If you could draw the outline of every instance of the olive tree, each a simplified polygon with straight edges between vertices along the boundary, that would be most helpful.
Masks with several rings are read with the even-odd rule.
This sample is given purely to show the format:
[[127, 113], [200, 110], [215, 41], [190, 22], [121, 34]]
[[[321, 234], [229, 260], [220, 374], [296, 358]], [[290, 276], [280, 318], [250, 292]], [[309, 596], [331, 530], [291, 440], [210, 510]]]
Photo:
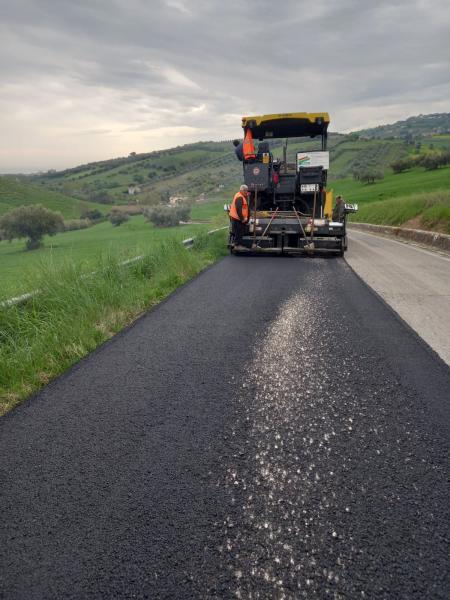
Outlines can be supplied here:
[[179, 225], [180, 221], [186, 221], [189, 217], [191, 207], [188, 205], [182, 205], [174, 206], [161, 205], [157, 206], [149, 206], [144, 208], [143, 212], [146, 220], [151, 222], [158, 227], [170, 227]]
[[129, 220], [129, 216], [125, 211], [117, 210], [119, 209], [114, 209], [110, 211], [109, 219], [113, 226], [119, 226], [123, 223]]
[[22, 206], [5, 213], [0, 219], [0, 229], [4, 238], [10, 241], [15, 238], [27, 238], [26, 247], [29, 251], [41, 247], [43, 235], [53, 235], [60, 231], [64, 230], [64, 224], [62, 214], [52, 211], [40, 205], [31, 205], [29, 206]]

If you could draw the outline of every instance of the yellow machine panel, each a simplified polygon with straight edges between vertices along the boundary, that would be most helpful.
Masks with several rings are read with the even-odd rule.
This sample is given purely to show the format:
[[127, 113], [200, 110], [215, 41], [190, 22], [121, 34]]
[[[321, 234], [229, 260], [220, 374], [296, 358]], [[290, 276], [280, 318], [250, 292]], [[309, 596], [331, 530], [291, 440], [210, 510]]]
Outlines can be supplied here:
[[242, 117], [242, 126], [246, 132], [250, 128], [254, 139], [281, 138], [298, 137], [309, 136], [313, 137], [326, 134], [330, 119], [328, 113], [312, 113], [301, 112], [297, 113], [291, 113], [273, 114], [254, 116]]
[[326, 196], [324, 208], [324, 217], [330, 219], [331, 219], [332, 215], [333, 205], [333, 190], [326, 190]]

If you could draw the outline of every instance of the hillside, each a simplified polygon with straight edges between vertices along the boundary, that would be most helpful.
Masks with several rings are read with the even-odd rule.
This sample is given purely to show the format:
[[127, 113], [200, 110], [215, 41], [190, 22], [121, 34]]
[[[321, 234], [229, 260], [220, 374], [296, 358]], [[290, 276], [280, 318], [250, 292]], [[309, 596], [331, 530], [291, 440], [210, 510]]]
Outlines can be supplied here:
[[[202, 193], [208, 194], [220, 188], [234, 187], [242, 176], [242, 165], [236, 160], [231, 142], [222, 142], [202, 142], [151, 154], [137, 154], [127, 158], [86, 165], [64, 171], [41, 174], [28, 178], [33, 184], [48, 188], [63, 194], [94, 201], [113, 203], [125, 203], [129, 201], [128, 188], [137, 186], [141, 189], [140, 199], [145, 202], [146, 196], [155, 200], [171, 195], [181, 194], [196, 197]], [[329, 175], [331, 180], [346, 177], [360, 164], [372, 164], [384, 170], [396, 158], [409, 152], [408, 147], [400, 140], [391, 141], [377, 140], [359, 140], [353, 136], [332, 133], [329, 138], [331, 166]], [[317, 148], [317, 142], [291, 139], [288, 148], [288, 157], [294, 162], [296, 151]], [[282, 156], [282, 140], [271, 142], [275, 156]]]
[[238, 176], [239, 165], [235, 159], [231, 142], [199, 142], [194, 144], [146, 154], [132, 154], [128, 157], [93, 163], [58, 172], [50, 172], [29, 177], [29, 180], [36, 184], [45, 186], [65, 194], [95, 201], [99, 199], [110, 203], [125, 202], [129, 200], [128, 187], [137, 186], [148, 191], [173, 190], [199, 194], [214, 187], [217, 178], [209, 179], [208, 174], [216, 174], [223, 179], [224, 183], [231, 182]]
[[[230, 194], [242, 178], [242, 165], [236, 159], [231, 141], [211, 142], [204, 141], [161, 151], [140, 154], [132, 153], [128, 156], [88, 164], [58, 172], [54, 171], [21, 177], [22, 181], [30, 183], [36, 188], [52, 190], [61, 196], [102, 203], [104, 211], [110, 204], [127, 204], [136, 200], [143, 204], [167, 199], [170, 195], [179, 195], [197, 198], [202, 194]], [[389, 165], [395, 160], [412, 153], [424, 152], [429, 150], [450, 149], [450, 134], [433, 132], [447, 130], [450, 114], [445, 113], [436, 115], [422, 115], [392, 124], [349, 134], [331, 133], [329, 137], [330, 163], [329, 182], [349, 178], [360, 166], [369, 166], [386, 174], [390, 173]], [[288, 158], [294, 162], [296, 151], [317, 148], [317, 141], [290, 139], [288, 149]], [[282, 140], [273, 140], [271, 144], [273, 153], [277, 156], [282, 157]], [[129, 195], [129, 189], [138, 188], [136, 195]], [[413, 132], [414, 138], [408, 137], [405, 132]], [[421, 137], [415, 135], [420, 129]]]
[[[400, 174], [386, 173], [383, 179], [372, 184], [368, 184], [348, 178], [333, 182], [335, 194], [342, 194], [346, 201], [359, 204], [359, 212], [351, 216], [351, 220], [391, 225], [403, 225], [421, 229], [429, 229], [450, 234], [450, 165], [436, 170], [428, 171], [418, 167]], [[414, 218], [416, 222], [409, 222]]]
[[396, 138], [411, 139], [416, 139], [425, 136], [436, 135], [450, 133], [450, 113], [436, 113], [434, 114], [413, 116], [405, 120], [399, 121], [394, 123], [366, 129], [360, 130], [356, 132], [360, 137], [380, 139]]
[[104, 213], [106, 207], [103, 205], [76, 199], [51, 190], [44, 187], [40, 188], [17, 180], [13, 178], [0, 176], [0, 216], [11, 209], [22, 205], [41, 204], [52, 210], [61, 212], [65, 218], [78, 218], [83, 210], [90, 208], [97, 208]]

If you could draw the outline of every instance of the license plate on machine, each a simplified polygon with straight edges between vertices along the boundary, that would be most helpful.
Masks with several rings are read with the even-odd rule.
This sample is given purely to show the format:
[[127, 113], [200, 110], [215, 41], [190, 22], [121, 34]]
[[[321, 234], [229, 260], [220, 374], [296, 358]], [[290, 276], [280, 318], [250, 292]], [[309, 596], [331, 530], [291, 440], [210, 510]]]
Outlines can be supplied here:
[[301, 184], [300, 189], [301, 193], [316, 192], [319, 190], [319, 185], [317, 184]]

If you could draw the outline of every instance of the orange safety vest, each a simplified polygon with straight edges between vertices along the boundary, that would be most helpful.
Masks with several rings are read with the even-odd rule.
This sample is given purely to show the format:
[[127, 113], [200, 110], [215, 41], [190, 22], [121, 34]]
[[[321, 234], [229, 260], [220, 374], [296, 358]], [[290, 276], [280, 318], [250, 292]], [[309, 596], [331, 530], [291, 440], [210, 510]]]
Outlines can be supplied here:
[[247, 221], [249, 217], [249, 207], [247, 199], [243, 193], [239, 191], [234, 197], [230, 208], [229, 215], [231, 218], [240, 221], [240, 219], [236, 207], [236, 201], [238, 198], [242, 198], [242, 211], [243, 221]]
[[255, 159], [256, 157], [252, 133], [250, 129], [247, 129], [243, 143], [243, 153], [244, 161], [251, 159]]

